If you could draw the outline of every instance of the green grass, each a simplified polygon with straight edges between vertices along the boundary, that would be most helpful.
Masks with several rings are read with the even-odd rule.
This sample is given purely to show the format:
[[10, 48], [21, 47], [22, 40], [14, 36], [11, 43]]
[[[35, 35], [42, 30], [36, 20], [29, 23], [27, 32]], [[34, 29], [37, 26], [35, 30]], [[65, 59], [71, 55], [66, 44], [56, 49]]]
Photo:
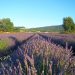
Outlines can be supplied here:
[[8, 47], [8, 44], [7, 39], [1, 39], [0, 42], [0, 52], [1, 52], [5, 51]]

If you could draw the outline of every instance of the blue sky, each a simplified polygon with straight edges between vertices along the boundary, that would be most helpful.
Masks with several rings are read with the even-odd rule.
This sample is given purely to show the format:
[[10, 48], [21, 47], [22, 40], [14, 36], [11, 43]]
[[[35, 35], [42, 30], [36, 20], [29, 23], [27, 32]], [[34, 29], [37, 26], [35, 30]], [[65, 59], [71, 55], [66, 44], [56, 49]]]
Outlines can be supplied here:
[[58, 25], [62, 24], [62, 21], [63, 17], [71, 16], [74, 20], [75, 22], [75, 0], [0, 0], [0, 19], [3, 18], [10, 18], [11, 20], [12, 22], [13, 20], [14, 26], [23, 26], [27, 28], [38, 27], [49, 26], [54, 25]]

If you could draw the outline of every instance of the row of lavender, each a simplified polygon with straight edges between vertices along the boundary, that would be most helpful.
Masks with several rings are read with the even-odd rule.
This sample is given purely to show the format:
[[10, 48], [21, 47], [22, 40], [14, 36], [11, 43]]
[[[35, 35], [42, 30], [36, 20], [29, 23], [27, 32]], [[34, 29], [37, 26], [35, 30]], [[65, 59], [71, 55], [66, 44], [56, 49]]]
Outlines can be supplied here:
[[66, 46], [66, 43], [68, 43], [68, 48], [72, 47], [73, 55], [75, 55], [75, 34], [63, 34], [55, 33], [57, 34], [53, 33], [41, 33], [39, 34], [45, 37], [43, 38], [50, 39], [51, 39], [51, 42], [56, 43], [54, 44], [60, 45], [64, 47]]
[[70, 48], [69, 50], [66, 45], [66, 48], [64, 49], [63, 47], [57, 46], [54, 44], [50, 42], [49, 42], [42, 37], [38, 35], [36, 35], [30, 39], [24, 44], [19, 47], [18, 48], [17, 50], [12, 53], [12, 54], [7, 56], [8, 58], [0, 63], [0, 75], [74, 75], [75, 73], [75, 57], [72, 56], [72, 52]]
[[14, 32], [12, 33], [0, 33], [0, 39], [5, 39], [11, 36], [16, 38], [18, 41], [22, 41], [26, 39], [34, 33], [28, 33], [24, 32], [26, 33], [22, 32], [15, 32], [17, 33]]
[[68, 42], [68, 41], [73, 42], [75, 42], [75, 34], [65, 34], [53, 33], [40, 33], [43, 35], [48, 36], [52, 38], [59, 39], [61, 39]]

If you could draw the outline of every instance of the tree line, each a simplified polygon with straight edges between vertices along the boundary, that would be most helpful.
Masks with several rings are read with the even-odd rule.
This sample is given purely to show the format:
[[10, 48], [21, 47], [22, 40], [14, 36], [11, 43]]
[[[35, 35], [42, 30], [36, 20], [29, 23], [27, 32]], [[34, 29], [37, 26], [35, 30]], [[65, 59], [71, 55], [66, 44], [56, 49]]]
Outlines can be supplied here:
[[[10, 18], [2, 18], [4, 19], [0, 19], [0, 33], [1, 31], [4, 32], [15, 32], [26, 31], [24, 27], [14, 27], [14, 25], [12, 21], [11, 22]], [[64, 29], [64, 32], [75, 32], [75, 24], [72, 18], [70, 17], [67, 17], [63, 18], [63, 25], [62, 25]]]

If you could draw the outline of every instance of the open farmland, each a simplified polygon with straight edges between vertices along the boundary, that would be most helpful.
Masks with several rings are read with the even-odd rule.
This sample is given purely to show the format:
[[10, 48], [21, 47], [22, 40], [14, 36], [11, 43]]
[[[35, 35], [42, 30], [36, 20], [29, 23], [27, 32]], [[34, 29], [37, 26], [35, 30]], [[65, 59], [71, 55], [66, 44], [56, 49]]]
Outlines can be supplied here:
[[[13, 33], [9, 34], [11, 33], [4, 34], [6, 33], [0, 35], [1, 40], [2, 39], [9, 38], [13, 40], [15, 42], [13, 48], [9, 48], [5, 54], [5, 51], [3, 55], [2, 52], [0, 55], [2, 54], [2, 56], [0, 58], [0, 75], [74, 75], [75, 73], [75, 56], [73, 56], [72, 48], [68, 48], [68, 44], [64, 45], [66, 46], [64, 47], [59, 44], [54, 43], [56, 42], [52, 42], [52, 38], [54, 39], [55, 35], [56, 36], [55, 34], [41, 33], [37, 34], [31, 33]], [[58, 37], [60, 36], [61, 38], [60, 34], [57, 38], [59, 39]], [[64, 35], [65, 37], [67, 36], [65, 35]]]

